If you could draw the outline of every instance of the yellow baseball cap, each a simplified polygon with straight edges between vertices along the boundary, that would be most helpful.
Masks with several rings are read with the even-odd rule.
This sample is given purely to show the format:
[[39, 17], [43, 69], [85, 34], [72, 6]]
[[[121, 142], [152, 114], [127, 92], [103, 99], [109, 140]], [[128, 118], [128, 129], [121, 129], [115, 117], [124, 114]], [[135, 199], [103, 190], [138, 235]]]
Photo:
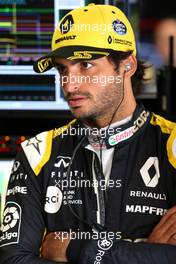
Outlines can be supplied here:
[[42, 73], [54, 67], [53, 58], [58, 57], [64, 58], [72, 60], [81, 59], [87, 60], [109, 55], [111, 51], [124, 51], [122, 52], [132, 51], [133, 55], [136, 55], [136, 45], [134, 33], [130, 23], [124, 13], [117, 7], [110, 5], [101, 5], [89, 4], [89, 5], [72, 10], [62, 18], [54, 32], [52, 40], [52, 52], [46, 55], [37, 60], [34, 65], [34, 72]]

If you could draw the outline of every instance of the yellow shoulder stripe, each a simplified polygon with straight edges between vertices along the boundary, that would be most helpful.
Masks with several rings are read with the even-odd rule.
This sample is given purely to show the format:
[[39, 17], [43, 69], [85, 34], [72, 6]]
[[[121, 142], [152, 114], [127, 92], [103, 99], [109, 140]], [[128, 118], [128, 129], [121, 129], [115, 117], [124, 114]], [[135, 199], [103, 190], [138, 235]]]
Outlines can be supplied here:
[[175, 127], [172, 132], [167, 142], [167, 148], [168, 158], [173, 167], [176, 168], [176, 127]]
[[65, 131], [73, 124], [76, 122], [76, 119], [73, 120], [66, 125], [59, 128], [54, 129], [53, 134], [53, 138], [54, 138], [59, 135], [60, 135]]
[[162, 132], [168, 134], [170, 134], [176, 125], [174, 122], [169, 121], [162, 117], [153, 113], [152, 112], [152, 116], [150, 122], [152, 125], [157, 126], [157, 125], [160, 126]]
[[166, 145], [167, 151], [168, 159], [171, 164], [175, 169], [176, 167], [176, 123], [169, 121], [162, 117], [153, 113], [152, 116], [150, 123], [155, 126], [157, 125], [160, 126], [162, 132], [170, 135], [167, 141], [167, 147]]
[[36, 176], [38, 176], [43, 166], [47, 163], [50, 158], [51, 153], [52, 149], [52, 142], [55, 137], [62, 134], [65, 130], [67, 130], [69, 126], [75, 122], [77, 120], [73, 120], [67, 125], [57, 129], [43, 132], [32, 138], [23, 142], [21, 144], [27, 159], [30, 165]]
[[34, 171], [37, 177], [38, 175], [39, 174], [41, 170], [44, 165], [49, 160], [51, 153], [52, 146], [52, 142], [53, 130], [49, 130], [51, 131], [48, 131], [46, 138], [46, 146], [45, 151], [41, 160], [38, 164], [34, 169]]

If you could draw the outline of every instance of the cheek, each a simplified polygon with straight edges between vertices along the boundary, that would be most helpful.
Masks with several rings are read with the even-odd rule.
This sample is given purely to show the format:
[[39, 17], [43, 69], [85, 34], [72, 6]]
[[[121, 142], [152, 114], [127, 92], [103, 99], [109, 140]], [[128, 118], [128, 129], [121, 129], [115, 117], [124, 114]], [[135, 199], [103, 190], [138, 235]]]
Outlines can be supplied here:
[[98, 87], [97, 88], [94, 92], [94, 94], [93, 98], [96, 104], [97, 105], [102, 104], [100, 105], [105, 104], [106, 104], [107, 101], [111, 101], [112, 100], [111, 95], [111, 91], [109, 91], [109, 87], [105, 86], [98, 85], [100, 86]]
[[96, 72], [92, 75], [90, 77], [90, 85], [94, 86], [95, 88], [98, 87], [102, 87], [103, 90], [103, 87], [111, 85], [115, 82], [115, 78], [116, 78], [114, 75], [114, 73], [111, 73], [107, 74], [107, 72], [103, 74], [103, 70], [101, 74], [97, 74]]
[[67, 85], [69, 81], [68, 76], [64, 75], [60, 75], [60, 81], [59, 79], [61, 89], [64, 91], [65, 90], [65, 86]]

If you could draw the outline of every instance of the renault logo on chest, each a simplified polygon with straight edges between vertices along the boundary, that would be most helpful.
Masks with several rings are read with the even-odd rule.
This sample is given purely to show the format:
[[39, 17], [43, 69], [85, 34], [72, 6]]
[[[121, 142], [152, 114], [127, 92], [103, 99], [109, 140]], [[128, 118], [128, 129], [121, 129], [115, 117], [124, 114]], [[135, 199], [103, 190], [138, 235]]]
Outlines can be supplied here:
[[156, 157], [149, 157], [140, 170], [140, 173], [144, 182], [147, 187], [156, 187], [159, 181], [160, 175], [159, 169], [159, 165], [158, 158]]

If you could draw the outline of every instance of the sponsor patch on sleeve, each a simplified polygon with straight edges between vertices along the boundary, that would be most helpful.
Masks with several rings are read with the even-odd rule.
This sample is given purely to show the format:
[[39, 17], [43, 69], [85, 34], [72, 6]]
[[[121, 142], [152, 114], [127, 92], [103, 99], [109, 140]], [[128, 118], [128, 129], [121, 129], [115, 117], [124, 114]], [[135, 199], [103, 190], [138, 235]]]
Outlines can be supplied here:
[[7, 245], [16, 244], [19, 242], [20, 231], [21, 221], [21, 210], [22, 212], [20, 205], [15, 202], [10, 202], [7, 202], [5, 208], [3, 216], [3, 221], [1, 225], [0, 231], [0, 247]]

